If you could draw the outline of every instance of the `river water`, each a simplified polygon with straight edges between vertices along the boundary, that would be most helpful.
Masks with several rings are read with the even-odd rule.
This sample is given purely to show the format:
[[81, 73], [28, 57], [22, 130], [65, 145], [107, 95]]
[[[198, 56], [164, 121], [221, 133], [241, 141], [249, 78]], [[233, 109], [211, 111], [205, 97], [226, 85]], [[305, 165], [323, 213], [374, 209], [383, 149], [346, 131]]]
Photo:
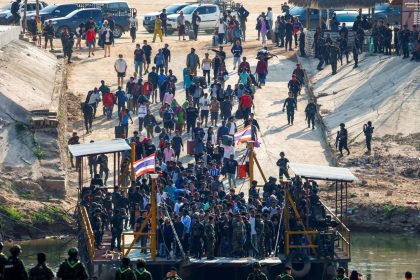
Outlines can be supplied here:
[[[416, 279], [420, 278], [420, 235], [388, 234], [383, 233], [379, 234], [359, 233], [352, 233], [351, 239], [352, 247], [352, 261], [349, 267], [350, 270], [355, 269], [364, 274], [364, 280], [379, 280], [390, 279], [395, 280], [404, 279], [404, 272], [411, 271]], [[36, 254], [39, 252], [45, 252], [50, 266], [56, 270], [58, 266], [66, 256], [68, 249], [76, 245], [76, 239], [72, 237], [57, 239], [47, 239], [27, 241], [19, 243], [23, 249], [22, 259], [29, 268], [36, 263]]]

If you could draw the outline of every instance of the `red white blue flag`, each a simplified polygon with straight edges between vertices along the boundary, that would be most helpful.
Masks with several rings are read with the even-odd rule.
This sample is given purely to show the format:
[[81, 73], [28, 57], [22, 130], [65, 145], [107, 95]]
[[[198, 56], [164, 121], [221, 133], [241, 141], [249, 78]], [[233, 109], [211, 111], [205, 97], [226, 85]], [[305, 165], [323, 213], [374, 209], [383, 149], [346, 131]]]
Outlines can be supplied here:
[[135, 162], [134, 162], [133, 166], [135, 171], [136, 177], [139, 177], [143, 175], [143, 174], [150, 173], [155, 171], [155, 162], [156, 164], [155, 157], [156, 153], [154, 153], [142, 159]]
[[251, 125], [249, 125], [244, 128], [240, 130], [234, 134], [234, 141], [237, 142], [246, 142], [252, 140], [252, 129]]

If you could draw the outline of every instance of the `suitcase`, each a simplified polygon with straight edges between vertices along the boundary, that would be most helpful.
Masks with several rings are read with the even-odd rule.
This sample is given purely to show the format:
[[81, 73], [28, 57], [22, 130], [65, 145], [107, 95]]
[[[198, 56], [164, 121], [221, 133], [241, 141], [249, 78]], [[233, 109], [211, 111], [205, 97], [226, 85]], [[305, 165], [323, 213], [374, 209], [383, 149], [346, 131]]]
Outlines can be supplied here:
[[233, 143], [233, 137], [229, 135], [226, 135], [222, 136], [222, 144], [227, 146], [231, 146]]
[[194, 30], [190, 29], [192, 30], [189, 30], [188, 35], [190, 40], [195, 40], [195, 37]]
[[125, 135], [123, 134], [125, 134], [124, 127], [122, 126], [115, 126], [115, 137], [116, 139], [120, 138], [125, 139]]
[[213, 47], [217, 47], [218, 45], [218, 37], [219, 36], [215, 35], [212, 37], [212, 45]]
[[187, 143], [187, 154], [191, 156], [195, 155], [194, 154], [194, 141], [192, 140], [188, 140]]
[[240, 164], [238, 165], [237, 178], [238, 178], [242, 179], [247, 177], [246, 166], [245, 164]]

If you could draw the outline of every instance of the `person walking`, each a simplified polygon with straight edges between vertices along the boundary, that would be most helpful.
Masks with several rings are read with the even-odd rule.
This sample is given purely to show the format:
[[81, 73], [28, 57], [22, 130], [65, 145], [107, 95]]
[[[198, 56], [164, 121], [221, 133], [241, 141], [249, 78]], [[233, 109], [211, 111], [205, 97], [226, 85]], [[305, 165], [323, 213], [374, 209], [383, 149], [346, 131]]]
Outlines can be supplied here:
[[29, 270], [29, 280], [53, 280], [54, 278], [54, 274], [50, 268], [46, 265], [46, 255], [43, 253], [38, 253], [37, 256], [37, 260], [38, 264], [34, 267]]
[[348, 132], [346, 128], [344, 123], [341, 123], [340, 125], [340, 129], [337, 133], [336, 140], [336, 149], [338, 146], [338, 148], [340, 152], [340, 156], [343, 156], [343, 152], [342, 154], [343, 149], [347, 151], [348, 155], [350, 154], [350, 150], [348, 148]]
[[75, 279], [82, 280], [88, 280], [89, 276], [86, 270], [86, 269], [82, 263], [79, 259], [78, 255], [79, 255], [77, 248], [71, 248], [68, 252], [68, 258], [60, 265], [56, 276], [60, 279], [63, 280], [71, 280]]
[[205, 53], [205, 58], [202, 60], [201, 65], [201, 66], [203, 73], [204, 80], [207, 76], [207, 83], [210, 84], [211, 79], [210, 74], [212, 66], [212, 61], [209, 57], [209, 53]]
[[162, 23], [161, 22], [162, 26], [163, 34], [166, 38], [167, 34], [167, 16], [166, 9], [162, 9], [162, 11], [159, 16], [160, 19]]
[[229, 188], [236, 187], [236, 173], [238, 165], [238, 163], [234, 158], [234, 154], [230, 154], [230, 158], [225, 161], [225, 166], [224, 164], [227, 179], [228, 179]]
[[86, 42], [87, 47], [88, 45], [89, 51], [88, 57], [92, 56], [90, 55], [94, 56], [95, 49], [96, 43], [96, 37], [95, 26], [93, 25], [88, 25], [88, 29], [85, 34]]
[[143, 75], [147, 75], [145, 74], [149, 73], [149, 65], [151, 64], [151, 60], [152, 48], [149, 44], [148, 46], [147, 40], [143, 40], [143, 44], [142, 49], [144, 53], [145, 57], [146, 60], [144, 62], [145, 70]]
[[317, 110], [316, 104], [312, 101], [308, 103], [305, 109], [307, 124], [308, 122], [308, 127], [309, 129], [312, 123], [312, 127], [313, 131], [315, 129], [314, 125], [315, 121], [315, 117]]
[[337, 42], [334, 42], [333, 46], [330, 47], [329, 53], [330, 57], [329, 58], [332, 69], [332, 75], [335, 75], [337, 72], [337, 64], [340, 57], [340, 50], [338, 47], [338, 46]]
[[133, 14], [129, 19], [129, 26], [130, 36], [132, 40], [132, 43], [134, 43], [136, 39], [136, 33], [138, 29], [138, 24], [137, 13], [135, 12], [133, 12]]
[[284, 175], [287, 179], [290, 179], [290, 176], [288, 171], [289, 167], [289, 160], [285, 157], [285, 153], [284, 152], [280, 152], [280, 158], [276, 163], [276, 164], [279, 168], [279, 177], [281, 181]]
[[187, 56], [186, 62], [186, 66], [189, 70], [192, 75], [195, 76], [197, 75], [197, 68], [200, 69], [200, 60], [198, 56], [195, 52], [195, 48], [191, 48], [191, 51]]
[[44, 26], [43, 30], [43, 34], [45, 39], [44, 49], [48, 49], [47, 48], [48, 41], [50, 44], [50, 48], [52, 52], [54, 50], [53, 45], [53, 39], [55, 34], [54, 29], [52, 24], [52, 20], [50, 19]]
[[287, 117], [288, 125], [293, 125], [294, 119], [294, 111], [297, 110], [297, 106], [296, 99], [293, 97], [292, 92], [289, 91], [288, 96], [289, 97], [285, 99], [283, 107], [283, 113], [286, 107], [287, 111]]
[[117, 74], [117, 85], [122, 88], [124, 85], [124, 78], [126, 74], [127, 67], [127, 63], [126, 62], [123, 58], [123, 54], [119, 54], [117, 59], [114, 64], [114, 69]]
[[292, 51], [293, 31], [293, 24], [292, 24], [290, 19], [288, 19], [285, 25], [285, 50], [288, 51], [286, 50]]
[[240, 26], [242, 33], [242, 38], [244, 42], [246, 39], [246, 25], [247, 19], [249, 15], [249, 11], [245, 9], [242, 3], [241, 3], [240, 7], [237, 12], [238, 13], [239, 23], [240, 21]]
[[201, 22], [201, 16], [200, 18], [199, 13], [197, 10], [193, 12], [192, 19], [192, 24], [194, 35], [194, 39], [196, 42], [198, 38], [198, 34], [199, 26]]
[[231, 53], [233, 54], [233, 63], [234, 67], [233, 70], [236, 70], [237, 66], [239, 69], [239, 66], [241, 62], [241, 57], [243, 52], [243, 48], [242, 48], [240, 40], [236, 40], [234, 44], [231, 49]]
[[104, 57], [110, 57], [111, 47], [114, 43], [114, 36], [113, 32], [109, 26], [108, 25], [105, 29], [105, 31], [100, 35], [101, 37], [101, 41], [103, 42], [104, 46]]
[[157, 36], [159, 37], [161, 42], [163, 42], [162, 25], [162, 21], [159, 16], [155, 16], [155, 22], [154, 29], [154, 33], [152, 42], [154, 43], [156, 39], [156, 35]]
[[68, 57], [67, 58], [68, 63], [71, 63], [71, 58], [73, 50], [74, 41], [74, 37], [73, 33], [70, 33], [66, 27], [65, 27], [61, 37], [62, 44], [64, 57]]
[[177, 26], [179, 41], [182, 35], [184, 41], [185, 39], [186, 41], [185, 37], [185, 18], [183, 12], [184, 11], [180, 11], [179, 16], [177, 18]]
[[87, 103], [85, 103], [82, 110], [83, 114], [85, 127], [86, 131], [86, 134], [88, 134], [92, 132], [92, 124], [94, 116], [94, 110], [93, 106], [92, 106]]
[[143, 66], [146, 60], [145, 55], [145, 54], [142, 48], [140, 48], [140, 44], [136, 44], [136, 48], [134, 51], [134, 62], [135, 74], [136, 72], [140, 79], [141, 78], [143, 74]]
[[365, 136], [365, 137], [367, 152], [369, 155], [371, 152], [371, 145], [372, 137], [374, 129], [374, 128], [371, 121], [368, 121], [366, 125], [365, 123], [363, 127], [363, 132]]

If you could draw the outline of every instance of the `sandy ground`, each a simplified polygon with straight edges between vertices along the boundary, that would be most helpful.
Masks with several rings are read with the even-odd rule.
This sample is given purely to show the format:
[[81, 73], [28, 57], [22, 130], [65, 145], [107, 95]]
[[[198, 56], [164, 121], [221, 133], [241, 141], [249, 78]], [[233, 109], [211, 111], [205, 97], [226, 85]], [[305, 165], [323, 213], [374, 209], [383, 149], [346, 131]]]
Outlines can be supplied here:
[[[271, 60], [267, 85], [263, 89], [257, 90], [255, 101], [256, 109], [256, 119], [260, 122], [262, 145], [256, 152], [266, 176], [277, 176], [278, 171], [275, 165], [280, 151], [284, 151], [291, 161], [316, 164], [329, 165], [324, 149], [321, 134], [318, 130], [313, 131], [306, 128], [304, 110], [307, 102], [306, 95], [299, 96], [298, 109], [295, 116], [295, 126], [287, 126], [286, 114], [282, 110], [284, 100], [287, 96], [287, 83], [296, 64], [292, 51], [287, 53], [282, 50], [272, 49], [279, 57]], [[100, 80], [104, 80], [111, 86], [111, 90], [116, 90], [116, 75], [112, 67], [118, 53], [123, 54], [128, 63], [128, 73], [134, 72], [133, 57], [134, 46], [127, 34], [116, 42], [110, 58], [104, 58], [102, 49], [98, 51], [94, 57], [87, 58], [87, 54], [85, 50], [75, 52], [75, 62], [71, 65], [68, 84], [70, 92], [83, 101], [88, 91], [99, 85]], [[201, 59], [211, 46], [211, 36], [200, 34], [198, 42], [186, 41], [179, 41], [176, 36], [165, 37], [164, 41], [168, 43], [172, 52], [172, 59], [170, 67], [178, 77], [180, 83], [182, 70], [185, 66], [185, 59], [190, 47], [195, 47]], [[80, 132], [82, 142], [88, 142], [92, 139], [98, 141], [112, 138], [114, 133], [114, 126], [118, 124], [117, 120], [107, 121], [101, 116], [94, 121], [93, 133], [88, 135], [82, 134], [81, 122], [75, 122], [74, 128]], [[245, 53], [253, 68], [256, 63], [255, 55], [261, 45], [256, 39], [257, 33], [250, 29], [248, 41], [244, 43]], [[234, 85], [237, 81], [236, 73], [233, 73], [233, 59], [230, 53], [230, 46], [225, 49], [228, 55], [227, 67], [230, 72], [230, 78], [227, 83]], [[137, 43], [145, 39], [151, 42], [151, 35], [142, 30], [137, 35]], [[181, 83], [175, 96], [179, 102], [183, 102], [185, 97], [184, 90]], [[163, 43], [151, 43], [154, 54], [157, 48], [163, 47]], [[134, 125], [130, 125], [130, 133], [137, 128], [137, 118], [134, 118]], [[260, 10], [259, 6], [246, 6], [254, 13]], [[184, 157], [183, 161], [191, 160], [191, 157]], [[158, 106], [153, 104], [152, 109], [157, 110]], [[247, 25], [253, 24], [252, 19]], [[262, 178], [256, 175], [257, 180]], [[244, 149], [243, 145], [238, 149]], [[258, 1], [259, 5], [264, 5]], [[147, 6], [143, 9], [151, 8]]]

